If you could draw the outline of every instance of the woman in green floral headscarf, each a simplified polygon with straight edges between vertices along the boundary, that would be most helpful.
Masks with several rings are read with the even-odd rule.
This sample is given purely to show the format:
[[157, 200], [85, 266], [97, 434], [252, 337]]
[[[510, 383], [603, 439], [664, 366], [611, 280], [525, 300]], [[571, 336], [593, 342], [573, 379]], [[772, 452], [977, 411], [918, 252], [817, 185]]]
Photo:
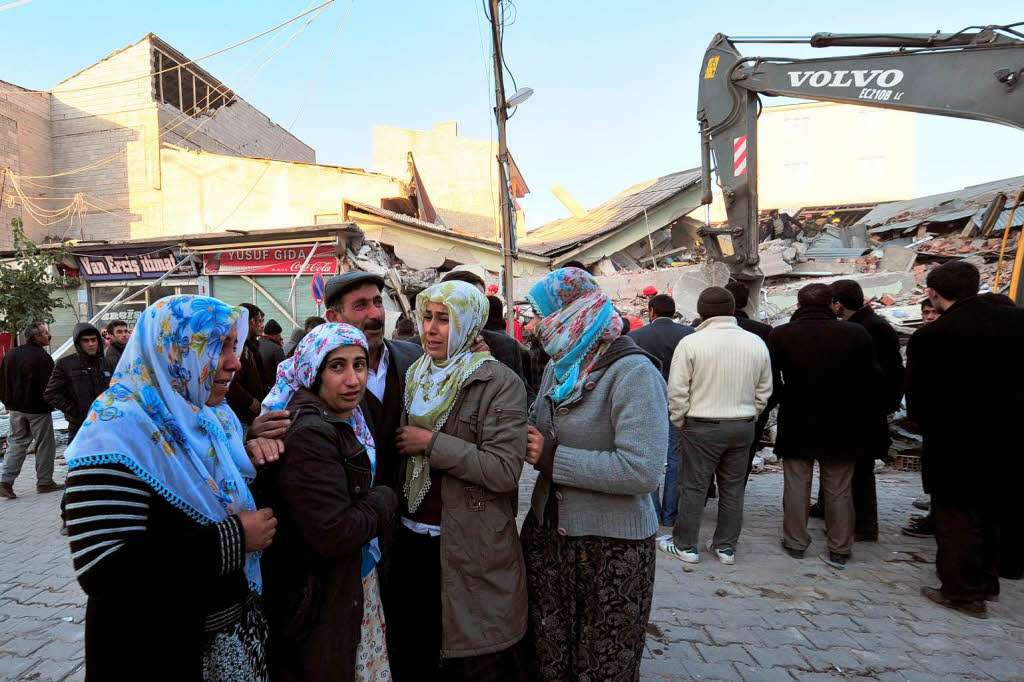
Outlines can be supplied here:
[[403, 515], [392, 556], [386, 614], [391, 665], [396, 679], [520, 680], [517, 644], [526, 632], [526, 588], [522, 555], [515, 521], [519, 478], [526, 449], [525, 387], [517, 375], [487, 353], [475, 353], [470, 349], [488, 317], [488, 301], [473, 285], [452, 280], [430, 287], [416, 297], [416, 316], [425, 353], [407, 372], [405, 399], [407, 425], [397, 431], [398, 453], [406, 458], [403, 488]]

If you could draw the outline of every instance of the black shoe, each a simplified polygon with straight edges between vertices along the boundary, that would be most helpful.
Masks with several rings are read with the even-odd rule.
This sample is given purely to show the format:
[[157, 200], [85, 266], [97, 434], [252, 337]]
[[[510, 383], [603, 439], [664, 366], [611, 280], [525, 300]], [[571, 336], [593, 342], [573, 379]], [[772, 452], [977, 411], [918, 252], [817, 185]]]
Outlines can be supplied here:
[[782, 547], [787, 554], [791, 557], [795, 559], [804, 559], [804, 550], [799, 550], [791, 548], [785, 545], [783, 540]]
[[934, 521], [930, 515], [901, 528], [901, 532], [907, 536], [923, 538], [931, 538], [935, 536], [935, 530]]
[[68, 536], [68, 529], [66, 523], [62, 523], [62, 525], [59, 532], [61, 536]]
[[999, 594], [987, 594], [985, 597], [985, 601], [995, 603], [999, 602]]
[[811, 518], [815, 518], [824, 519], [824, 511], [821, 505], [815, 503], [810, 506], [809, 511], [809, 515]]
[[877, 532], [873, 533], [855, 533], [854, 538], [854, 542], [878, 542], [878, 533]]
[[59, 483], [53, 482], [46, 484], [37, 484], [36, 491], [37, 489], [37, 493], [43, 493], [54, 492], [62, 490], [66, 487], [64, 483]]
[[969, 616], [981, 619], [988, 619], [987, 607], [984, 601], [979, 601], [959, 602], [951, 600], [943, 595], [940, 590], [935, 588], [925, 586], [921, 588], [921, 593], [930, 600], [937, 604], [960, 612]]
[[832, 552], [824, 553], [819, 555], [823, 562], [839, 570], [845, 570], [847, 561], [849, 557], [846, 555], [837, 554]]
[[922, 498], [918, 498], [913, 501], [913, 506], [918, 509], [925, 511], [930, 511], [930, 499]]
[[17, 499], [17, 495], [13, 492], [13, 484], [9, 483], [0, 483], [0, 497], [8, 499]]

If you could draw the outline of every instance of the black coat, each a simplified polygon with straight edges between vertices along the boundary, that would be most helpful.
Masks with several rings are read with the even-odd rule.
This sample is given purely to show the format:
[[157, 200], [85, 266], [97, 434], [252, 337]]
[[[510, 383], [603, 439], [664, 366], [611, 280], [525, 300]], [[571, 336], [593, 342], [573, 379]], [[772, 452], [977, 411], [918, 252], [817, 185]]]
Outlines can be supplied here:
[[112, 342], [111, 342], [103, 353], [109, 370], [112, 375], [115, 370], [123, 352], [125, 346], [119, 346]]
[[0, 400], [8, 410], [32, 414], [49, 414], [53, 409], [44, 398], [44, 391], [54, 367], [54, 361], [44, 349], [35, 343], [29, 342], [11, 350], [6, 354], [0, 367]]
[[880, 457], [888, 446], [888, 432], [885, 426], [884, 397], [881, 393], [882, 379], [871, 338], [861, 325], [839, 320], [827, 309], [803, 308], [796, 311], [789, 322], [772, 329], [768, 342], [774, 377], [774, 396], [780, 406], [775, 451], [779, 457], [838, 461]]
[[282, 345], [271, 339], [262, 336], [259, 340], [259, 346], [260, 358], [263, 365], [263, 377], [272, 388], [275, 382], [278, 365], [285, 359], [285, 354]]
[[[955, 303], [937, 320], [917, 330], [910, 339], [907, 354], [907, 403], [910, 417], [917, 422], [924, 439], [922, 465], [924, 490], [931, 494], [955, 494], [959, 500], [982, 497], [989, 499], [1005, 494], [1017, 494], [1021, 474], [1020, 388], [1024, 383], [1024, 367], [1017, 356], [1024, 345], [1024, 311], [1002, 303], [996, 296], [975, 296]], [[1004, 483], [1013, 491], [1004, 493], [1000, 489]]]
[[48, 404], [61, 411], [68, 422], [72, 438], [84, 421], [95, 398], [109, 387], [111, 372], [108, 361], [98, 351], [96, 355], [89, 356], [80, 348], [80, 339], [85, 334], [91, 332], [99, 339], [99, 332], [93, 325], [86, 323], [78, 323], [74, 329], [73, 336], [76, 353], [58, 360], [46, 386], [44, 397]]
[[285, 452], [281, 459], [259, 473], [260, 506], [272, 506], [279, 523], [273, 544], [264, 552], [261, 562], [264, 585], [264, 602], [270, 628], [268, 662], [274, 679], [293, 681], [353, 680], [363, 612], [363, 595], [361, 575], [362, 547], [378, 535], [385, 551], [399, 501], [390, 487], [371, 487], [370, 459], [349, 425], [338, 418], [317, 396], [301, 388], [288, 404], [294, 420], [284, 438]]
[[750, 319], [746, 312], [742, 310], [737, 310], [734, 316], [739, 327], [744, 330], [754, 334], [767, 344], [767, 339], [773, 328], [771, 325], [755, 320]]
[[862, 325], [868, 332], [874, 343], [878, 362], [884, 376], [887, 398], [886, 412], [890, 413], [898, 410], [903, 397], [905, 382], [905, 372], [901, 354], [899, 336], [886, 320], [868, 306], [864, 306], [850, 317], [848, 321]]
[[658, 359], [661, 365], [661, 370], [664, 380], [668, 381], [671, 362], [675, 351], [681, 339], [695, 331], [691, 326], [677, 323], [668, 318], [661, 317], [654, 320], [649, 324], [632, 331], [627, 336], [633, 340], [642, 350]]
[[269, 391], [270, 384], [266, 379], [257, 340], [247, 338], [240, 357], [241, 368], [236, 373], [230, 384], [226, 398], [228, 405], [243, 424], [250, 425], [260, 412], [259, 408], [253, 409], [253, 401], [260, 404]]

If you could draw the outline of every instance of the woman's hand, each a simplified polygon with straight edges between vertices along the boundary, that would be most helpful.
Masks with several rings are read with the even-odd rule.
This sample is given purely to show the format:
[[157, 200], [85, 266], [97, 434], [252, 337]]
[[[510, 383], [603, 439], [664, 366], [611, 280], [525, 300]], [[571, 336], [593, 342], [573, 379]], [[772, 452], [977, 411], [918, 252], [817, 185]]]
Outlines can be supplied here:
[[283, 441], [269, 438], [260, 437], [247, 441], [245, 445], [248, 455], [254, 466], [259, 467], [278, 460], [284, 449], [284, 445]]
[[270, 507], [254, 511], [250, 510], [239, 512], [238, 516], [243, 528], [245, 539], [245, 552], [247, 553], [264, 549], [270, 545], [276, 531], [277, 521]]
[[398, 429], [396, 436], [396, 443], [399, 454], [407, 456], [419, 455], [424, 453], [429, 445], [434, 433], [430, 430], [412, 426], [405, 426]]
[[533, 426], [528, 426], [528, 434], [527, 445], [526, 462], [532, 465], [536, 465], [539, 460], [544, 448], [545, 440], [544, 436]]
[[259, 416], [255, 419], [247, 433], [247, 439], [264, 438], [273, 439], [282, 438], [290, 425], [289, 412], [286, 410], [275, 410]]

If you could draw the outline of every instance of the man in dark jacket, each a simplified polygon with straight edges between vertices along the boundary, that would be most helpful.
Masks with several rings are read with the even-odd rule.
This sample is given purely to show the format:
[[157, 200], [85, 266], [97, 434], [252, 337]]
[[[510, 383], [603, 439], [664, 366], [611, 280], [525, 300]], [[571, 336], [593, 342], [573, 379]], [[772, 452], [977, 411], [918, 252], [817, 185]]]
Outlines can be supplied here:
[[[49, 404], [63, 413], [69, 425], [68, 442], [72, 442], [80, 429], [96, 397], [108, 388], [112, 372], [111, 364], [103, 355], [99, 330], [90, 323], [78, 323], [73, 330], [74, 353], [58, 360], [50, 377], [44, 392], [44, 398]], [[61, 519], [65, 519], [66, 493], [61, 500]], [[62, 522], [61, 535], [67, 535], [67, 524]]]
[[[649, 324], [627, 334], [642, 349], [660, 361], [663, 378], [668, 381], [673, 355], [679, 342], [686, 336], [695, 332], [694, 328], [688, 325], [676, 323], [673, 319], [675, 312], [675, 304], [672, 297], [664, 294], [652, 296], [648, 303]], [[679, 492], [677, 483], [679, 474], [680, 455], [679, 446], [679, 430], [669, 422], [669, 434], [664, 485], [661, 501], [655, 499], [655, 506], [662, 525], [675, 526], [677, 516]]]
[[[734, 316], [740, 328], [754, 334], [767, 344], [768, 337], [773, 328], [771, 325], [750, 318], [745, 309], [749, 303], [749, 287], [745, 283], [738, 281], [731, 281], [724, 288], [732, 293], [736, 303]], [[776, 404], [771, 398], [765, 409], [759, 414], [755, 424], [755, 436], [748, 455], [747, 482], [748, 483], [753, 464], [753, 460], [760, 448], [760, 443], [770, 415]]]
[[[852, 552], [854, 517], [851, 483], [856, 460], [877, 451], [879, 433], [869, 426], [876, 422], [884, 409], [875, 387], [882, 381], [871, 338], [862, 326], [836, 319], [831, 307], [832, 293], [828, 285], [815, 283], [806, 286], [798, 292], [798, 308], [789, 322], [772, 329], [768, 343], [773, 368], [775, 397], [780, 406], [775, 452], [784, 460], [784, 513], [783, 546], [791, 556], [801, 558], [810, 542], [807, 525], [813, 461], [819, 462], [825, 495], [826, 531], [829, 551], [820, 557], [835, 568], [843, 568]], [[837, 438], [837, 423], [852, 425]]]
[[246, 430], [260, 413], [262, 401], [269, 391], [269, 383], [264, 374], [264, 367], [261, 359], [258, 338], [263, 333], [264, 321], [264, 314], [261, 309], [251, 303], [244, 303], [240, 305], [249, 312], [248, 332], [240, 358], [241, 368], [235, 375], [229, 386], [226, 400]]
[[83, 423], [95, 398], [108, 388], [112, 373], [101, 352], [99, 331], [90, 323], [78, 323], [73, 330], [74, 353], [58, 360], [44, 390], [44, 399], [51, 405], [62, 412], [69, 425], [69, 443], [73, 440]]
[[1019, 362], [1000, 362], [978, 355], [976, 349], [1018, 349], [1024, 346], [1024, 311], [1006, 304], [1007, 298], [977, 294], [980, 280], [977, 268], [962, 261], [951, 261], [928, 272], [926, 292], [942, 317], [916, 331], [908, 344], [907, 397], [909, 416], [919, 425], [923, 438], [922, 476], [925, 492], [930, 494], [938, 549], [936, 565], [942, 589], [923, 587], [921, 592], [932, 601], [976, 617], [987, 617], [986, 601], [999, 595], [999, 577], [1020, 578], [1020, 506], [1018, 489], [1023, 467], [1019, 454], [1019, 404], [999, 393], [998, 386], [1019, 387], [1024, 381], [1024, 372]]
[[[508, 362], [498, 359], [504, 364], [514, 371], [524, 382], [526, 388], [527, 402], [527, 410], [536, 398], [536, 388], [532, 386], [532, 361], [526, 348], [506, 333], [506, 321], [503, 301], [496, 295], [486, 295], [489, 306], [489, 315], [481, 334], [486, 333], [488, 338], [494, 339], [496, 346], [500, 346], [507, 357]], [[513, 341], [515, 345], [511, 346], [507, 343], [506, 339]], [[518, 354], [518, 360], [513, 354]], [[416, 341], [420, 340], [417, 334]]]
[[[888, 322], [866, 304], [861, 286], [855, 280], [839, 280], [831, 284], [833, 296], [833, 308], [838, 318], [862, 325], [872, 338], [876, 354], [876, 359], [882, 371], [883, 381], [878, 388], [883, 397], [886, 414], [891, 414], [899, 409], [903, 397], [905, 374], [898, 335]], [[867, 457], [857, 460], [852, 487], [856, 519], [855, 524], [855, 542], [878, 542], [878, 521], [876, 488], [874, 470], [874, 460], [887, 458], [890, 440], [887, 419], [883, 416], [878, 419], [875, 426], [879, 431], [878, 450]]]
[[110, 322], [105, 328], [110, 342], [104, 353], [104, 357], [106, 361], [111, 374], [116, 370], [117, 365], [127, 343], [129, 336], [129, 328], [125, 321], [117, 319]]
[[52, 407], [44, 400], [43, 393], [55, 364], [45, 349], [51, 339], [47, 324], [37, 321], [27, 326], [24, 333], [25, 343], [8, 352], [0, 365], [0, 398], [10, 414], [10, 430], [8, 436], [8, 449], [3, 461], [3, 470], [0, 476], [0, 497], [16, 499], [12, 484], [20, 473], [31, 442], [36, 441], [36, 487], [39, 494], [64, 489], [64, 484], [53, 481], [55, 446], [51, 415]]
[[259, 340], [260, 357], [264, 370], [264, 377], [272, 387], [275, 380], [278, 365], [284, 360], [283, 340], [281, 335], [283, 331], [279, 323], [272, 319], [267, 322], [262, 335]]

